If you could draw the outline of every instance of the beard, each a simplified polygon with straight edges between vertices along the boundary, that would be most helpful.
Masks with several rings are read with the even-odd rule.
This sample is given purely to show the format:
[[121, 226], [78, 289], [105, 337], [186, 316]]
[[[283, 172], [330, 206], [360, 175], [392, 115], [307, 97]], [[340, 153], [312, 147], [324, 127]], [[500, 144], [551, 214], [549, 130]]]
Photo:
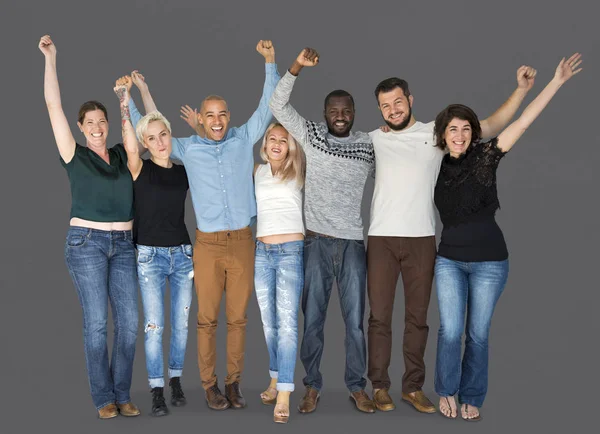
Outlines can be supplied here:
[[386, 119], [384, 119], [384, 120], [391, 130], [398, 131], [404, 130], [410, 122], [412, 117], [412, 108], [410, 105], [408, 114], [405, 119], [401, 124], [397, 125], [392, 123]]

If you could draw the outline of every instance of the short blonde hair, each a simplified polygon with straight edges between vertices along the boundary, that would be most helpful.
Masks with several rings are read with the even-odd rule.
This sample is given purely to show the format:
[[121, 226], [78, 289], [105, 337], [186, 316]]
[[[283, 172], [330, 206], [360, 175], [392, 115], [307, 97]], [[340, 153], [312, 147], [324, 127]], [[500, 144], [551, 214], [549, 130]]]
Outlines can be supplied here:
[[139, 142], [142, 143], [144, 142], [144, 137], [143, 137], [147, 130], [150, 123], [155, 121], [159, 121], [163, 122], [170, 134], [171, 130], [170, 122], [158, 111], [154, 111], [147, 114], [137, 123], [136, 128], [136, 135]]
[[305, 157], [303, 149], [298, 144], [292, 135], [279, 123], [275, 122], [270, 124], [264, 135], [260, 151], [260, 155], [264, 162], [269, 162], [266, 150], [267, 146], [267, 138], [271, 130], [276, 127], [282, 127], [288, 134], [288, 153], [281, 166], [281, 168], [276, 174], [282, 181], [295, 180], [299, 188], [303, 188], [305, 177]]

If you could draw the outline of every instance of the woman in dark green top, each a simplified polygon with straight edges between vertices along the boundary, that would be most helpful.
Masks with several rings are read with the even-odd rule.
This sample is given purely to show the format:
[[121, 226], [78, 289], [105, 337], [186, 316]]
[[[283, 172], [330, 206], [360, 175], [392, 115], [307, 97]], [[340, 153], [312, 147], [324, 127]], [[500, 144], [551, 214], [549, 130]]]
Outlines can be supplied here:
[[[44, 94], [61, 162], [69, 176], [72, 198], [71, 219], [65, 247], [65, 259], [83, 310], [83, 328], [85, 355], [92, 398], [100, 418], [111, 418], [118, 415], [137, 416], [140, 412], [130, 400], [130, 389], [138, 323], [135, 249], [132, 241], [133, 197], [132, 180], [127, 165], [127, 156], [122, 143], [107, 149], [108, 123], [106, 108], [100, 102], [88, 101], [80, 107], [77, 126], [86, 138], [86, 147], [76, 143], [62, 108], [56, 68], [56, 47], [47, 34], [40, 39], [39, 48], [45, 56]], [[110, 363], [106, 339], [109, 300], [114, 322], [114, 343]]]

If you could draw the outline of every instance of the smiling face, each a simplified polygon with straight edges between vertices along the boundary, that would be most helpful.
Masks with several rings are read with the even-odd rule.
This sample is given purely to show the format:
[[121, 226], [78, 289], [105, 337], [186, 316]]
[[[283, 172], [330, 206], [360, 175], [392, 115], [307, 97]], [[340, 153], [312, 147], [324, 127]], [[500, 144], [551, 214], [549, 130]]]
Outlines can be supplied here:
[[96, 147], [106, 146], [106, 142], [109, 128], [105, 113], [99, 109], [95, 109], [86, 112], [81, 122], [78, 122], [78, 126], [83, 133], [89, 145]]
[[199, 122], [203, 125], [205, 132], [207, 138], [216, 141], [220, 141], [225, 137], [230, 119], [230, 114], [225, 101], [221, 99], [208, 99], [203, 102], [198, 118]]
[[289, 150], [288, 137], [288, 132], [281, 126], [274, 127], [267, 133], [265, 145], [265, 151], [270, 163], [281, 163], [287, 158]]
[[161, 121], [153, 121], [149, 123], [143, 136], [143, 146], [149, 150], [153, 158], [158, 159], [168, 159], [171, 153], [172, 147], [171, 134], [165, 124]]
[[453, 118], [448, 124], [444, 133], [444, 140], [451, 156], [455, 158], [466, 152], [471, 143], [472, 135], [472, 128], [469, 121], [457, 118]]
[[400, 87], [397, 87], [388, 92], [382, 92], [377, 95], [378, 105], [385, 123], [393, 130], [398, 131], [405, 129], [411, 121], [412, 117], [412, 109], [413, 97], [411, 94], [408, 98]]
[[324, 113], [329, 133], [337, 137], [347, 137], [350, 133], [354, 120], [355, 113], [353, 101], [349, 96], [333, 96], [328, 99]]

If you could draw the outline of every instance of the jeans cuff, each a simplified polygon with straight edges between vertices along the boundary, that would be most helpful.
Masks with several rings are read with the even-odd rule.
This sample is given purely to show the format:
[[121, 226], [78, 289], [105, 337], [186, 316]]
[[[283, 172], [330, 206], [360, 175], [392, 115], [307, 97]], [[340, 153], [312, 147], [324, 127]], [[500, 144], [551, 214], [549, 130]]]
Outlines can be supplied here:
[[278, 371], [274, 371], [270, 370], [269, 371], [270, 378], [275, 379], [279, 378], [278, 377]]
[[289, 392], [293, 392], [295, 388], [294, 383], [277, 383], [276, 390], [277, 388], [277, 391]]
[[164, 378], [160, 377], [161, 378], [149, 378], [149, 385], [151, 389], [157, 387], [164, 387]]
[[183, 369], [173, 369], [169, 368], [168, 370], [168, 374], [169, 378], [177, 377], [181, 377], [182, 375]]

